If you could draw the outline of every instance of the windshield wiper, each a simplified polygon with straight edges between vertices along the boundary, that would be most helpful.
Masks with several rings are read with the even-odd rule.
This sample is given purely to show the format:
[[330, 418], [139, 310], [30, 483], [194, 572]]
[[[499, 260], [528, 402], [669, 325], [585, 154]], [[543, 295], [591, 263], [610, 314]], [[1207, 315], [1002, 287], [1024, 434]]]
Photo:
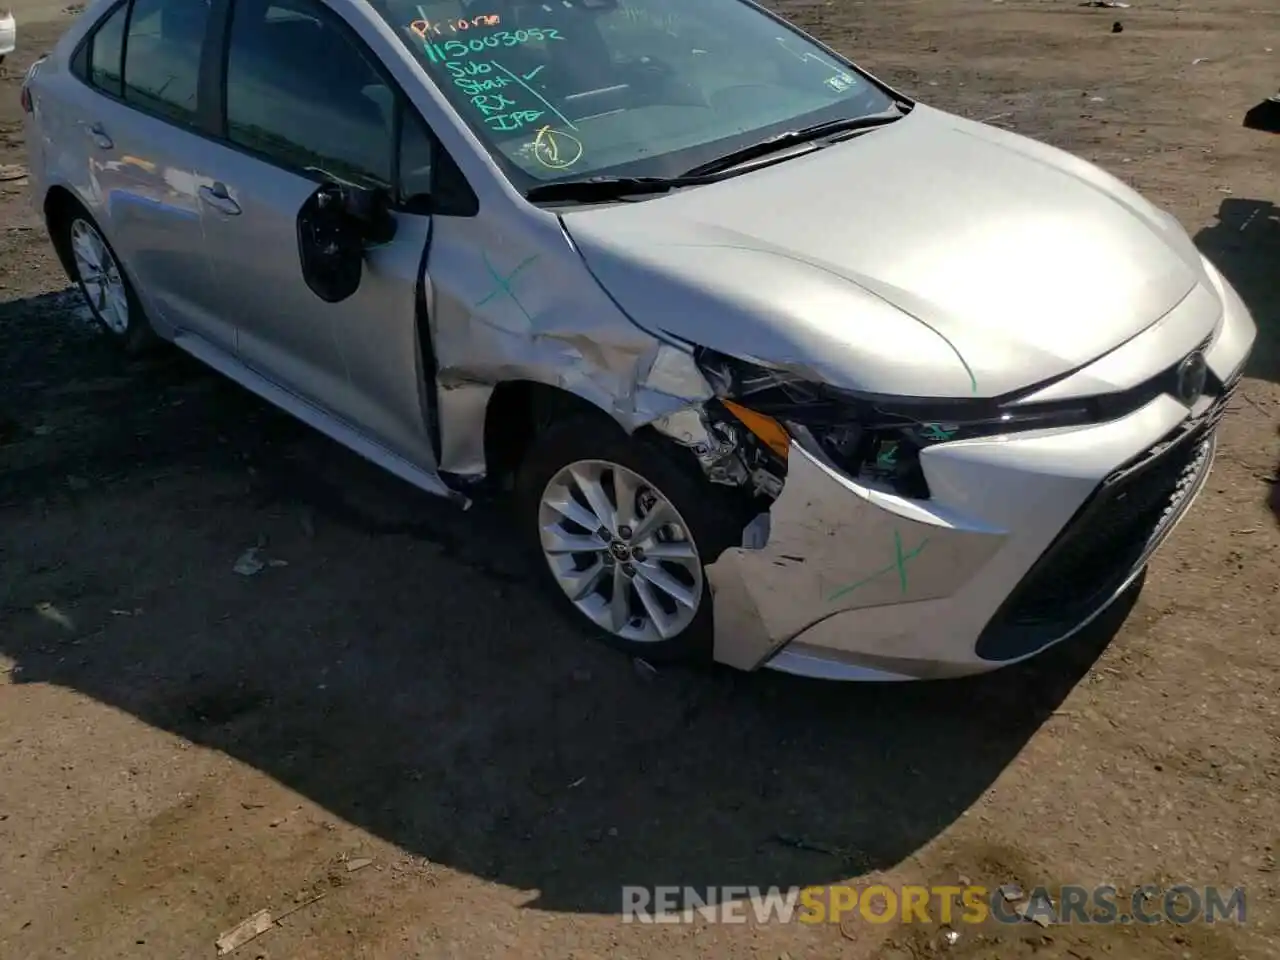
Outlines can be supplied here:
[[894, 107], [886, 111], [854, 118], [843, 118], [780, 133], [699, 165], [676, 177], [632, 177], [598, 176], [575, 180], [556, 181], [531, 187], [524, 195], [531, 201], [553, 201], [602, 202], [636, 195], [662, 193], [678, 188], [707, 184], [721, 179], [724, 172], [746, 162], [787, 148], [844, 133], [851, 133], [891, 123], [906, 115], [904, 110]]
[[535, 186], [526, 191], [525, 196], [529, 201], [562, 201], [601, 202], [634, 195], [664, 193], [677, 188], [709, 183], [717, 178], [706, 176], [656, 177], [625, 177], [600, 176], [576, 180], [558, 181]]
[[858, 117], [832, 120], [780, 133], [730, 152], [699, 165], [685, 172], [683, 177], [703, 177], [722, 172], [746, 162], [778, 152], [791, 146], [804, 144], [840, 133], [855, 132], [892, 123], [906, 114], [903, 110], [893, 106], [890, 110]]

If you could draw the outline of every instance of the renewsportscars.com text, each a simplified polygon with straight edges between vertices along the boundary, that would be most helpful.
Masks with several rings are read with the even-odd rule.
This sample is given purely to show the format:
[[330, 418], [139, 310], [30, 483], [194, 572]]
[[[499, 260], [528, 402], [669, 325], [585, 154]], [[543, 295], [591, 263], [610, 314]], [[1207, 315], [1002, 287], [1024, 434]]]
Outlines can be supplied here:
[[697, 888], [684, 886], [622, 887], [622, 918], [624, 923], [690, 923], [698, 920], [720, 923], [836, 923], [856, 919], [871, 923], [909, 923], [980, 924], [989, 921], [1012, 924], [1032, 920], [1048, 924], [1125, 924], [1246, 922], [1245, 889], [1181, 884], [1170, 886], [1145, 885], [1123, 894], [1114, 885], [1037, 887], [1026, 895], [980, 886], [871, 885], [863, 887], [848, 885], [799, 888], [732, 886]]

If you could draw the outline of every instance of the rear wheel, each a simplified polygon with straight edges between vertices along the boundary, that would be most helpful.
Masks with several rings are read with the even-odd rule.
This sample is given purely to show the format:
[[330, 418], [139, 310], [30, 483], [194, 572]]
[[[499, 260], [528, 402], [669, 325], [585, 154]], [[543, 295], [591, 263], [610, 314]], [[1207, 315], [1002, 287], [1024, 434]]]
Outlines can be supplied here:
[[562, 421], [540, 437], [520, 468], [517, 484], [518, 520], [544, 579], [577, 621], [610, 644], [632, 655], [655, 661], [709, 657], [712, 646], [711, 596], [704, 568], [726, 548], [740, 542], [743, 517], [732, 500], [732, 490], [713, 490], [694, 465], [680, 462], [680, 452], [653, 438], [626, 437], [613, 423], [589, 414]]
[[158, 342], [139, 301], [113, 250], [89, 215], [77, 208], [60, 217], [60, 242], [66, 252], [73, 279], [79, 288], [96, 322], [129, 354], [140, 353]]

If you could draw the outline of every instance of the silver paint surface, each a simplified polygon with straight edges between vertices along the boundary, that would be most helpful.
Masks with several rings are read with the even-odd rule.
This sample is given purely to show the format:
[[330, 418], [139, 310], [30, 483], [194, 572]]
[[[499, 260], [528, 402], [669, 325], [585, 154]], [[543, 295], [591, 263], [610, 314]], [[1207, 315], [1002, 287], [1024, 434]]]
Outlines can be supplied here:
[[1136, 336], [1177, 306], [1205, 278], [1198, 256], [1180, 227], [1111, 177], [1054, 149], [919, 105], [899, 122], [804, 156], [726, 180], [647, 201], [566, 212], [565, 223], [595, 274], [636, 322], [736, 356], [751, 356], [800, 371], [837, 386], [896, 395], [953, 397], [998, 396], [1080, 367]]

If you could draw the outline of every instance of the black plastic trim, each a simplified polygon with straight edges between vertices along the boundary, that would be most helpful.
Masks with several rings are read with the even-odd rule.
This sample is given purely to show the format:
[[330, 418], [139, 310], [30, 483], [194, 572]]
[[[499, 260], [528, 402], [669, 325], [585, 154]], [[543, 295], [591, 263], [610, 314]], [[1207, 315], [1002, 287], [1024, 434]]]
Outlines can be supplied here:
[[[984, 628], [974, 649], [978, 657], [993, 662], [1005, 662], [1036, 653], [1075, 631], [1108, 603], [1125, 580], [1146, 562], [1151, 542], [1188, 509], [1184, 498], [1175, 501], [1184, 482], [1189, 482], [1192, 490], [1203, 481], [1212, 441], [1238, 380], [1225, 386], [1208, 410], [1197, 419], [1185, 421], [1159, 442], [1111, 472], [1094, 490], [1019, 582]], [[1187, 458], [1167, 494], [1171, 501], [1165, 513], [1156, 518], [1144, 541], [1132, 543], [1123, 553], [1106, 558], [1113, 562], [1110, 572], [1095, 583], [1089, 593], [1066, 604], [1059, 615], [1047, 619], [1026, 614], [1026, 606], [1047, 580], [1052, 581], [1063, 557], [1077, 538], [1088, 533], [1093, 523], [1106, 522], [1106, 511], [1129, 492], [1119, 485], [1140, 482], [1140, 477], [1163, 467], [1177, 466], [1176, 457]], [[1185, 472], [1194, 468], [1196, 474], [1188, 479]]]

